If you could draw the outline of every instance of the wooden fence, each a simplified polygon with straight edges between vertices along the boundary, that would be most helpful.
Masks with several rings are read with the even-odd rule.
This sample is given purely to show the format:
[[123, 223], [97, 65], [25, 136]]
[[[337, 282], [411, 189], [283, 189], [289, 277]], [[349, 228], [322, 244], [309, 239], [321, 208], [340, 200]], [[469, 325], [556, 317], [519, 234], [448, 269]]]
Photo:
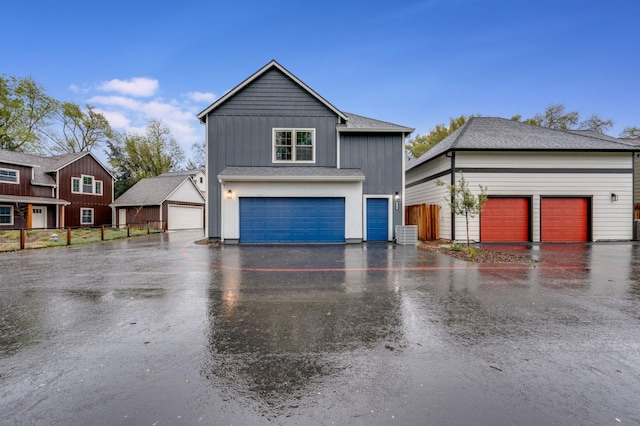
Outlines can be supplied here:
[[418, 240], [435, 240], [439, 239], [439, 205], [432, 205], [422, 204], [420, 205], [414, 205], [405, 207], [405, 225], [418, 225]]

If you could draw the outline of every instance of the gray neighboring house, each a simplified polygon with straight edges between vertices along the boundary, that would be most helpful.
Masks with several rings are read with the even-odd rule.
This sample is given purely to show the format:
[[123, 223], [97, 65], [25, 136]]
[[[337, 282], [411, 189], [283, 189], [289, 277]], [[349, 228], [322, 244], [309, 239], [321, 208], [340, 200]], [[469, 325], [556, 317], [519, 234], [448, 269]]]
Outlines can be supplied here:
[[500, 118], [474, 117], [419, 158], [408, 161], [406, 167], [406, 205], [427, 204], [440, 204], [440, 237], [453, 240], [466, 239], [465, 218], [452, 215], [445, 198], [448, 194], [447, 188], [435, 185], [438, 178], [448, 184], [456, 184], [462, 174], [468, 182], [470, 189], [478, 193], [478, 184], [488, 187], [488, 200], [481, 214], [470, 221], [470, 239], [482, 242], [566, 242], [616, 240], [629, 240], [633, 238], [634, 186], [634, 153], [639, 147], [624, 141], [594, 132], [572, 131], [559, 131]]
[[354, 243], [365, 241], [389, 241], [394, 239], [394, 226], [403, 224], [404, 152], [404, 141], [414, 129], [345, 112], [339, 110], [278, 63], [271, 61], [200, 113], [198, 117], [205, 126], [206, 137], [208, 188], [207, 234], [210, 239], [233, 243]]
[[122, 227], [128, 224], [132, 225], [145, 224], [149, 222], [166, 223], [166, 229], [170, 230], [189, 229], [200, 229], [204, 227], [205, 198], [189, 174], [183, 175], [176, 175], [162, 176], [142, 179], [114, 201], [111, 206], [114, 211], [117, 226]]
[[204, 194], [206, 194], [206, 174], [204, 170], [200, 169], [192, 169], [194, 170], [178, 171], [172, 171], [163, 173], [159, 175], [159, 177], [176, 176], [190, 176], [200, 191]]

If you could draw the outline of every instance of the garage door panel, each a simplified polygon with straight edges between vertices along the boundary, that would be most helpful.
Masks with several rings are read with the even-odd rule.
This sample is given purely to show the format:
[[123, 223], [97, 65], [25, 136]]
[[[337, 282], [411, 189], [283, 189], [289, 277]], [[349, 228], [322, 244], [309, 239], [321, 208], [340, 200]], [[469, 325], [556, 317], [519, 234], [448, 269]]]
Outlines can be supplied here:
[[345, 205], [344, 198], [334, 197], [326, 198], [322, 197], [286, 198], [240, 197], [240, 242], [268, 243], [323, 242], [344, 242], [345, 228]]
[[168, 205], [168, 230], [193, 229], [201, 229], [203, 226], [203, 217], [204, 211], [203, 207], [199, 206]]
[[530, 226], [530, 199], [523, 197], [503, 198], [497, 197], [487, 198], [487, 200], [480, 215], [481, 231], [480, 241], [485, 242], [525, 242], [529, 240], [530, 236], [529, 228]]
[[584, 242], [588, 241], [588, 230], [589, 204], [587, 198], [541, 198], [541, 241], [546, 242]]

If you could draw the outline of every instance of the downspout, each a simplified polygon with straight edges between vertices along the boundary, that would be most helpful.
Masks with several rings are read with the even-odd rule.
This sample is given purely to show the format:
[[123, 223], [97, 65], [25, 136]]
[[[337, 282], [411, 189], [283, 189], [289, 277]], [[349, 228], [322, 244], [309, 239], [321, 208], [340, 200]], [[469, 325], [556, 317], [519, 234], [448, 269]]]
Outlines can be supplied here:
[[206, 173], [205, 186], [205, 235], [208, 240], [209, 236], [209, 215], [212, 208], [209, 204], [210, 190], [209, 179], [210, 181], [210, 176], [209, 157], [208, 153], [209, 149], [208, 136], [209, 131], [208, 120], [208, 113], [205, 117], [205, 169]]
[[337, 126], [336, 127], [336, 150], [337, 148], [336, 157], [336, 168], [339, 169], [340, 169], [340, 145], [341, 147], [340, 140], [340, 133]]
[[[455, 185], [456, 181], [455, 176], [455, 151], [451, 151], [451, 180], [450, 185]], [[452, 209], [451, 214], [451, 241], [455, 241], [456, 238], [455, 233], [455, 214]]]
[[406, 162], [406, 152], [405, 139], [407, 136], [403, 131], [402, 134], [402, 165], [401, 174], [402, 178], [401, 187], [401, 225], [404, 226], [405, 224], [405, 196], [406, 174], [405, 170]]
[[[56, 194], [55, 198], [59, 200], [59, 174], [60, 174], [59, 170], [57, 171], [56, 172], [56, 183], [55, 194]], [[60, 228], [59, 227], [60, 217], [60, 212], [61, 206], [57, 204], [56, 209], [56, 229]]]

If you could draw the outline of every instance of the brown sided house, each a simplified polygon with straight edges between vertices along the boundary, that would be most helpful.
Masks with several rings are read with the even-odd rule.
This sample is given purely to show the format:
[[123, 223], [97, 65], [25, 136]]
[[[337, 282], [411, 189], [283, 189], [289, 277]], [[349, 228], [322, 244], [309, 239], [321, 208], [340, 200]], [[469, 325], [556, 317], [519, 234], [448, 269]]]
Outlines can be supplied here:
[[204, 229], [204, 213], [205, 199], [192, 178], [187, 175], [171, 175], [142, 179], [118, 198], [111, 204], [118, 226], [145, 224], [152, 222], [166, 223], [166, 229], [172, 230], [185, 229]]
[[109, 205], [113, 200], [113, 187], [114, 177], [92, 153], [85, 152], [45, 157], [10, 151], [0, 150], [0, 229], [37, 229], [106, 225], [112, 223], [112, 213]]

